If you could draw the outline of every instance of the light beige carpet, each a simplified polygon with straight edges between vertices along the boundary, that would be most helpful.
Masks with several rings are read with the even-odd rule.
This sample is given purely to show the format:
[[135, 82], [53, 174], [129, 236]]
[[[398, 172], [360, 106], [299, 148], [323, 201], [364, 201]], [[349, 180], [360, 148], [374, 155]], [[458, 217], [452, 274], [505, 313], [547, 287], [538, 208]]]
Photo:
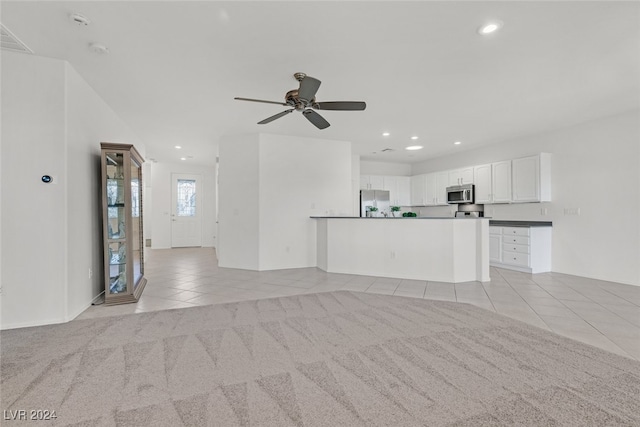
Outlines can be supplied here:
[[25, 425], [25, 422], [5, 420], [23, 410], [56, 411], [55, 425], [110, 426], [432, 426], [569, 425], [573, 426], [640, 425], [640, 363], [466, 304], [340, 291], [72, 322], [65, 324], [1, 332], [1, 403], [6, 425]]

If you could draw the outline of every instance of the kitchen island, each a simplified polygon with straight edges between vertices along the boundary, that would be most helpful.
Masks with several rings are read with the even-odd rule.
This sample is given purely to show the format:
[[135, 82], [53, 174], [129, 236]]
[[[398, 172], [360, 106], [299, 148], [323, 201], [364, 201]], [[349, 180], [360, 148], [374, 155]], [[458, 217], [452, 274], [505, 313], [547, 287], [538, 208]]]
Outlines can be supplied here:
[[455, 283], [471, 281], [490, 281], [489, 270], [489, 218], [483, 218], [372, 218], [350, 217], [313, 217], [317, 223], [317, 267], [328, 272]]

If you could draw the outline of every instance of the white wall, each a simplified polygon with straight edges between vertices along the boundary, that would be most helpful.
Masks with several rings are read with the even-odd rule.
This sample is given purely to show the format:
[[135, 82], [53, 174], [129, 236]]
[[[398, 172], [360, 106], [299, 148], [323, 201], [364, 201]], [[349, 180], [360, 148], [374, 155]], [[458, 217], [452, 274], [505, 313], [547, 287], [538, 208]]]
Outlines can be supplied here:
[[150, 183], [147, 189], [150, 194], [148, 211], [145, 207], [145, 216], [151, 224], [145, 239], [151, 239], [152, 249], [160, 249], [171, 248], [172, 173], [200, 175], [198, 201], [202, 205], [202, 247], [215, 247], [217, 236], [215, 212], [216, 195], [215, 174], [215, 166], [207, 166], [184, 163], [152, 163], [150, 167]]
[[219, 146], [218, 183], [218, 245], [217, 249], [218, 265], [224, 267], [258, 270], [259, 264], [259, 134], [230, 136], [223, 139]]
[[[66, 62], [42, 57], [2, 51], [2, 144], [1, 149], [2, 199], [2, 325], [3, 329], [68, 321], [88, 307], [94, 297], [102, 291], [102, 249], [99, 157], [101, 141], [134, 143], [144, 153], [144, 148], [125, 124]], [[39, 179], [44, 173], [54, 176], [54, 184], [43, 184]], [[93, 277], [89, 279], [89, 269], [93, 269]]]
[[308, 216], [315, 215], [353, 215], [353, 207], [351, 143], [347, 142], [262, 134], [227, 137], [221, 141], [219, 155], [219, 266], [263, 270], [316, 266], [316, 241], [315, 222]]
[[408, 176], [412, 175], [412, 168], [411, 164], [391, 162], [371, 161], [362, 160], [360, 163], [360, 175], [377, 175], [400, 176]]
[[[552, 153], [552, 202], [504, 205], [487, 205], [485, 214], [497, 219], [553, 221], [552, 269], [557, 272], [636, 285], [640, 285], [640, 228], [638, 220], [640, 207], [640, 111], [635, 111], [551, 132], [519, 139], [428, 161], [413, 165], [412, 174], [418, 174], [521, 157], [542, 152]], [[424, 213], [437, 214], [450, 208], [421, 208]], [[580, 208], [580, 216], [564, 214], [564, 208]], [[541, 216], [541, 208], [547, 208], [549, 215]]]
[[[67, 213], [66, 135], [65, 128], [65, 64], [59, 61], [3, 51], [1, 69], [2, 101], [1, 158], [2, 188], [0, 196], [2, 201], [2, 328], [61, 322], [65, 320], [66, 308], [66, 279]], [[45, 174], [54, 176], [54, 184], [43, 184], [39, 178]]]
[[315, 220], [309, 218], [310, 215], [332, 215], [349, 216], [353, 214], [352, 207], [351, 144], [347, 142], [275, 135], [261, 134], [259, 147], [259, 180], [260, 184], [259, 201], [260, 208], [259, 223], [260, 234], [259, 245], [259, 270], [307, 267], [316, 266], [316, 227]]

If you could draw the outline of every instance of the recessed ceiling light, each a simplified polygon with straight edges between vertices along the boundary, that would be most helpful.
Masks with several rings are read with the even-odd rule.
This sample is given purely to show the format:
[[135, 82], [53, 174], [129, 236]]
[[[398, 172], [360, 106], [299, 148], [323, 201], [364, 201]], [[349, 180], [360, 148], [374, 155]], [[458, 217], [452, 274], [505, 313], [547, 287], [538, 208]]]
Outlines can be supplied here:
[[404, 149], [409, 150], [411, 151], [414, 150], [419, 150], [423, 148], [423, 146], [409, 146]]
[[175, 147], [176, 149], [180, 149], [183, 148], [179, 145], [176, 145]]
[[385, 132], [381, 134], [384, 136], [388, 136], [391, 134], [389, 132]]
[[182, 161], [186, 160], [186, 157], [181, 157], [180, 160], [184, 160]]
[[454, 142], [454, 145], [460, 145], [461, 143], [461, 141], [458, 141]]
[[412, 135], [411, 140], [417, 140], [418, 138], [418, 136], [413, 136]]
[[487, 35], [495, 32], [500, 29], [503, 25], [504, 24], [500, 21], [494, 21], [487, 23], [482, 26], [478, 29], [478, 33], [482, 35]]

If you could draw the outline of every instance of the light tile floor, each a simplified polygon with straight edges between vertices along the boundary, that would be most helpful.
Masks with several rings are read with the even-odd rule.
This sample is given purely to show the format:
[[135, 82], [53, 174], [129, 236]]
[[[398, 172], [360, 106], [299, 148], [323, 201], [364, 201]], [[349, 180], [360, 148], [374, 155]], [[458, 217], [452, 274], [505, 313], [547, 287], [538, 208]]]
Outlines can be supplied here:
[[491, 267], [491, 282], [442, 283], [368, 276], [328, 273], [315, 268], [290, 269], [261, 272], [218, 267], [214, 249], [208, 248], [187, 248], [183, 249], [149, 250], [145, 251], [147, 284], [139, 303], [114, 306], [95, 305], [83, 312], [77, 319], [126, 314], [273, 297], [338, 290], [349, 290], [428, 299], [469, 303], [486, 309], [618, 354], [640, 360], [640, 287], [556, 273], [528, 274]]

